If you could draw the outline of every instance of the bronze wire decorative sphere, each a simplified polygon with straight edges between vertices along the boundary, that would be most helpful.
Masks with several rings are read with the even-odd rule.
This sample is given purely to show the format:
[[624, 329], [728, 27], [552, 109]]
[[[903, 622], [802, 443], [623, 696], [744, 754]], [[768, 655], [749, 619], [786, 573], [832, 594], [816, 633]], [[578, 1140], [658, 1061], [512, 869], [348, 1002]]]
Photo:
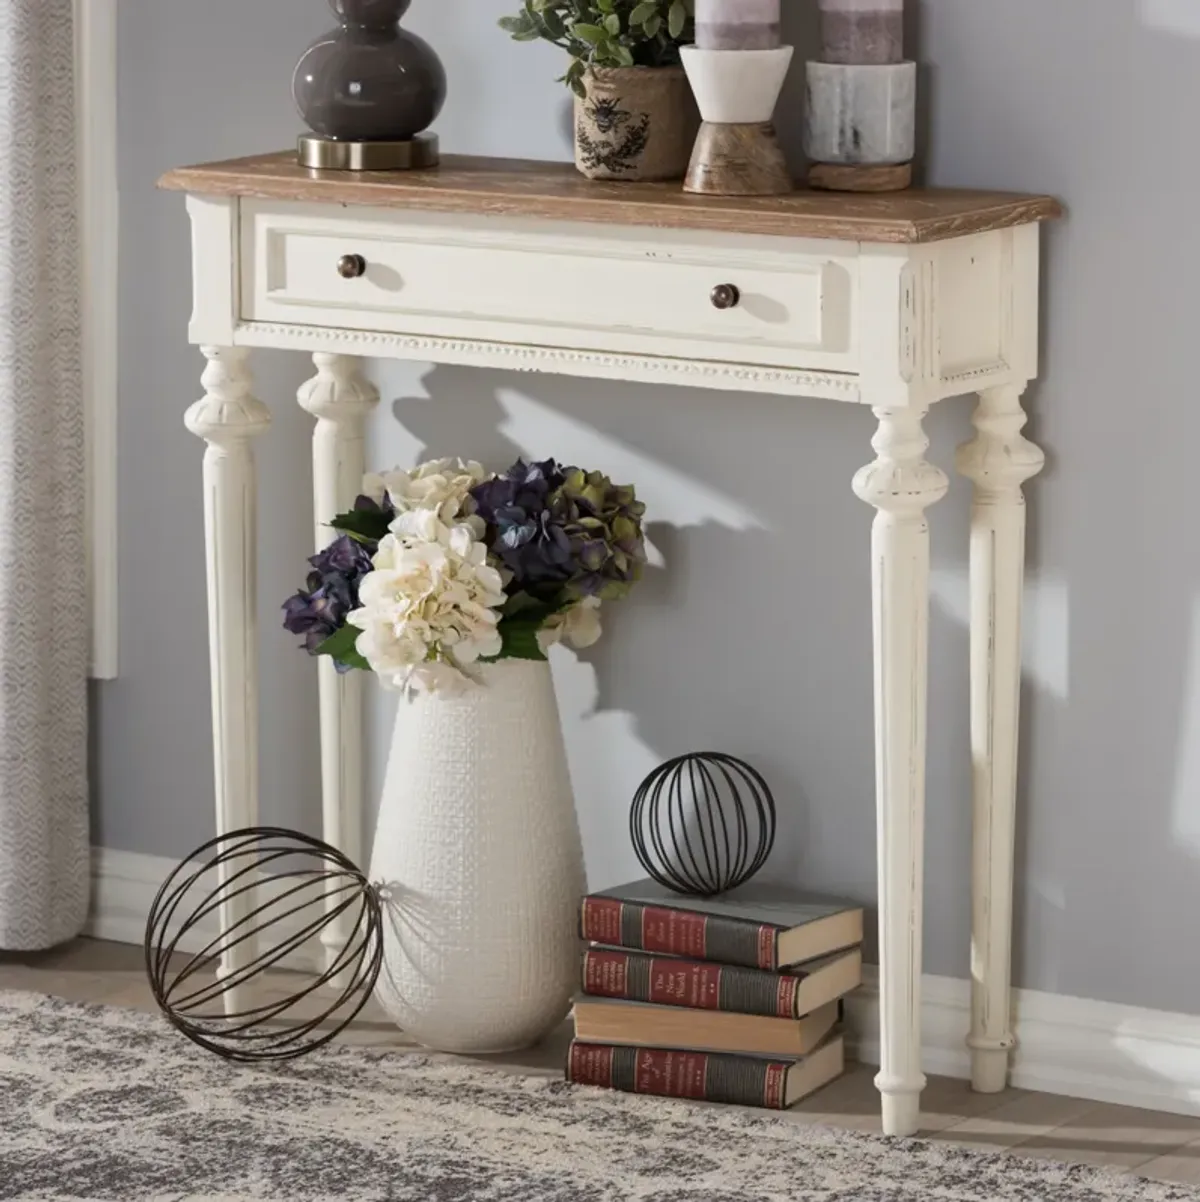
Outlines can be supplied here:
[[[358, 1015], [372, 994], [382, 966], [382, 910], [378, 894], [355, 864], [329, 844], [295, 831], [265, 827], [221, 835], [194, 851], [165, 881], [149, 911], [144, 944], [146, 968], [155, 1001], [171, 1024], [200, 1047], [234, 1061], [262, 1062], [294, 1059], [329, 1043]], [[291, 955], [307, 947], [321, 953], [320, 934], [346, 914], [352, 931], [340, 954], [319, 976], [303, 978], [293, 994], [270, 999], [228, 1015], [224, 1000], [232, 987], [253, 984]], [[250, 961], [224, 980], [212, 973], [225, 952], [253, 939], [255, 948]], [[229, 929], [210, 935], [226, 907], [238, 915]], [[190, 954], [179, 949], [183, 946], [199, 948]]]
[[772, 794], [761, 774], [743, 761], [718, 753], [694, 753], [669, 760], [650, 774], [635, 793], [630, 812], [630, 835], [639, 863], [655, 881], [678, 894], [705, 897], [723, 893], [746, 883], [762, 869], [773, 847], [776, 833], [776, 809]]

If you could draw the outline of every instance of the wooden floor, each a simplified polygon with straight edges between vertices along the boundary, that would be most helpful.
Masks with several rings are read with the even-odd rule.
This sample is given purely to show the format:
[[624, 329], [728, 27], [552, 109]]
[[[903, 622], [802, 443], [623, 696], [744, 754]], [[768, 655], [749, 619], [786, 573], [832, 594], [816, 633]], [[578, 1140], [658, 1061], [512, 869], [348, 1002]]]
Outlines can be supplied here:
[[[923, 1098], [923, 1134], [931, 1139], [1020, 1155], [1102, 1165], [1168, 1181], [1200, 1185], [1200, 1120], [1013, 1089], [1001, 1095], [974, 1095], [962, 1081], [933, 1077]], [[47, 993], [74, 1000], [153, 1010], [153, 1004], [145, 981], [140, 948], [81, 939], [64, 949], [32, 955], [0, 954], [0, 988]], [[879, 1131], [878, 1099], [872, 1084], [873, 1068], [854, 1066], [846, 1076], [789, 1113], [795, 1121], [823, 1123], [861, 1131]], [[349, 1042], [379, 1046], [408, 1046], [404, 1036], [380, 1012], [367, 1008], [344, 1038]], [[559, 1036], [524, 1057], [506, 1057], [500, 1067], [558, 1075], [569, 1035], [565, 1029]], [[286, 989], [288, 974], [279, 974], [265, 987], [268, 996]]]

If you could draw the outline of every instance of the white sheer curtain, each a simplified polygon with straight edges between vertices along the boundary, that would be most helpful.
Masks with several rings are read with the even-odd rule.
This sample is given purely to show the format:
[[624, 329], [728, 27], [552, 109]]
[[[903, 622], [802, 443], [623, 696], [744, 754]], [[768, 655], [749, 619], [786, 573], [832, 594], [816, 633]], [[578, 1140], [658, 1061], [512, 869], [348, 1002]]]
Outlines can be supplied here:
[[86, 693], [88, 620], [85, 551], [86, 490], [80, 356], [73, 27], [72, 0], [0, 0], [0, 344], [0, 949], [30, 950], [51, 946], [77, 935], [86, 918], [89, 892]]

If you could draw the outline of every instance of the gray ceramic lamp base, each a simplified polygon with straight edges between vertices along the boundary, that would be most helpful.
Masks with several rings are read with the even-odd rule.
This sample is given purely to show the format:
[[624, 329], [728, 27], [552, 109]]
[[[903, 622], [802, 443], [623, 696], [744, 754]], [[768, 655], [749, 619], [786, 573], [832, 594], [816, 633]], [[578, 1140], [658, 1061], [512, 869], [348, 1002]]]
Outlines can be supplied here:
[[436, 134], [422, 133], [409, 140], [399, 141], [342, 141], [311, 134], [302, 135], [298, 142], [298, 155], [301, 166], [312, 169], [350, 171], [393, 171], [426, 169], [437, 166], [440, 160], [439, 142]]

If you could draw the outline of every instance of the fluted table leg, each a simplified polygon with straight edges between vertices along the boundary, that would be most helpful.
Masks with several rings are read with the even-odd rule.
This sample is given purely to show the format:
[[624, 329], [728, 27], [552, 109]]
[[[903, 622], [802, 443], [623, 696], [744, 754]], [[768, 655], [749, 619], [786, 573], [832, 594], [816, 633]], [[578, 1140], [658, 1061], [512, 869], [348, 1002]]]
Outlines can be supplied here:
[[854, 477], [856, 495], [877, 509], [872, 538], [875, 678], [880, 965], [880, 1070], [875, 1082], [882, 1096], [883, 1132], [901, 1137], [917, 1132], [923, 1086], [920, 1039], [928, 619], [930, 578], [929, 530], [925, 510], [945, 495], [949, 479], [924, 457], [929, 443], [923, 432], [924, 408], [876, 407], [879, 428], [873, 443], [878, 458]]
[[971, 733], [974, 795], [972, 967], [972, 1017], [970, 1038], [973, 1089], [987, 1093], [1003, 1091], [1015, 1041], [1011, 1021], [1011, 953], [1019, 707], [1021, 679], [1021, 617], [1024, 571], [1026, 515], [1022, 485], [1044, 468], [1044, 453], [1021, 435], [1027, 419], [1021, 405], [1022, 387], [1008, 386], [982, 392], [974, 420], [978, 436], [958, 450], [958, 470], [974, 482], [970, 558], [971, 659]]
[[[362, 489], [365, 468], [365, 421], [379, 402], [379, 391], [362, 375], [360, 359], [349, 356], [321, 353], [313, 355], [318, 374], [299, 389], [299, 404], [317, 419], [313, 444], [316, 547], [319, 551], [337, 536], [327, 525], [337, 513], [350, 509]], [[363, 863], [363, 680], [359, 672], [339, 676], [332, 662], [323, 658], [318, 666], [319, 678], [324, 838], [359, 865]], [[322, 932], [326, 970], [333, 967], [351, 934], [353, 915], [347, 911]], [[341, 898], [327, 898], [327, 907], [332, 910]]]
[[[221, 834], [255, 825], [258, 817], [258, 731], [256, 471], [252, 440], [270, 428], [269, 409], [253, 395], [246, 349], [203, 346], [208, 365], [201, 379], [207, 395], [190, 408], [186, 416], [187, 429], [208, 443], [204, 459], [204, 486], [217, 831]], [[244, 893], [223, 903], [219, 917], [222, 936], [218, 978], [231, 983], [224, 1000], [227, 1015], [237, 1014], [251, 1007], [246, 987], [238, 985], [239, 977], [255, 955], [254, 940], [240, 940], [253, 901]], [[245, 866], [236, 864], [221, 869], [222, 882]]]

